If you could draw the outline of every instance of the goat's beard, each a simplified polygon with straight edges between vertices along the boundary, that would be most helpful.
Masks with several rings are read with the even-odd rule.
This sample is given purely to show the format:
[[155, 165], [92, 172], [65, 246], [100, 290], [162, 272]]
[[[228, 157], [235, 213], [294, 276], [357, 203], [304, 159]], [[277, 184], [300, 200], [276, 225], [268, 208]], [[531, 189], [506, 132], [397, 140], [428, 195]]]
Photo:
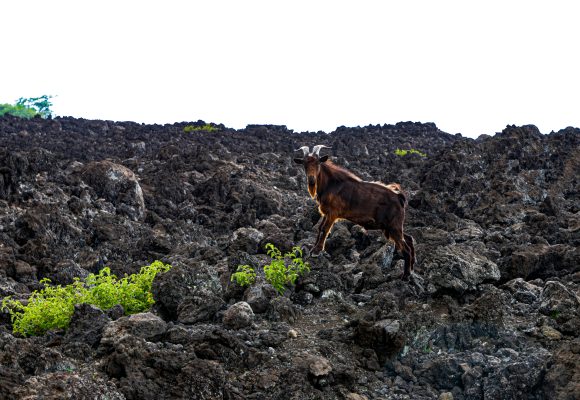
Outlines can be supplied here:
[[311, 184], [313, 185], [308, 184], [308, 191], [311, 197], [314, 199], [316, 198], [316, 191], [317, 185], [315, 184]]

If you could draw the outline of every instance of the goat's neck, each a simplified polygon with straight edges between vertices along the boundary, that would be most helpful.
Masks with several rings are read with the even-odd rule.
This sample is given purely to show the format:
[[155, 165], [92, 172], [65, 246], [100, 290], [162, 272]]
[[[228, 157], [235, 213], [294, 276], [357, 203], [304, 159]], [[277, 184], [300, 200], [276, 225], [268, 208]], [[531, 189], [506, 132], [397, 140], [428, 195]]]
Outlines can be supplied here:
[[325, 189], [330, 179], [328, 173], [325, 169], [323, 165], [321, 165], [321, 167], [317, 176], [317, 181], [316, 194], [317, 200], [321, 198], [320, 197], [322, 193]]

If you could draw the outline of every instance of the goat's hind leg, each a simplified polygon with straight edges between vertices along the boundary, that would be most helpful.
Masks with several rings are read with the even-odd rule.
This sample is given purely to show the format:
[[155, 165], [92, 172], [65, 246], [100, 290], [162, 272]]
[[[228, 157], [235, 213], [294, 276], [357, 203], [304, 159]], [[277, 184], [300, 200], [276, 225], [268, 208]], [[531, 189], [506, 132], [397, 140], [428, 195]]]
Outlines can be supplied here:
[[414, 269], [414, 265], [416, 260], [415, 253], [414, 244], [414, 240], [412, 236], [408, 234], [403, 234], [405, 242], [408, 246], [410, 249], [410, 254], [411, 258], [410, 267], [411, 273]]
[[406, 281], [410, 279], [413, 265], [413, 260], [411, 247], [407, 244], [402, 234], [400, 236], [394, 237], [396, 238], [390, 237], [394, 240], [396, 248], [402, 255], [404, 260], [404, 271], [402, 275], [401, 274], [401, 279]]
[[[403, 256], [404, 262], [404, 271], [400, 278], [403, 280], [407, 280], [411, 277], [411, 273], [413, 265], [413, 261], [414, 247], [410, 246], [406, 243], [405, 236], [403, 233], [397, 230], [392, 230], [384, 229], [383, 232], [386, 238], [391, 241], [395, 243], [395, 247], [398, 253]], [[406, 235], [411, 239], [410, 235]]]

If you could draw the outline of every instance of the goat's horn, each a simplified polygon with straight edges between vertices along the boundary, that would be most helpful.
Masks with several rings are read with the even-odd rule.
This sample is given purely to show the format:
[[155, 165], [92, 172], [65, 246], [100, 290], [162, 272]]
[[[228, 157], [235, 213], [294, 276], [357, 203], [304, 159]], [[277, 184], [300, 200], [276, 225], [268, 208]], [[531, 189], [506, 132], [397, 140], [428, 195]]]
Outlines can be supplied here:
[[303, 146], [299, 148], [294, 151], [298, 151], [302, 150], [304, 154], [304, 157], [308, 156], [310, 151], [309, 152], [309, 147], [307, 146]]
[[332, 148], [324, 145], [315, 145], [313, 148], [313, 154], [316, 154], [314, 155], [319, 156], [319, 153], [322, 148]]

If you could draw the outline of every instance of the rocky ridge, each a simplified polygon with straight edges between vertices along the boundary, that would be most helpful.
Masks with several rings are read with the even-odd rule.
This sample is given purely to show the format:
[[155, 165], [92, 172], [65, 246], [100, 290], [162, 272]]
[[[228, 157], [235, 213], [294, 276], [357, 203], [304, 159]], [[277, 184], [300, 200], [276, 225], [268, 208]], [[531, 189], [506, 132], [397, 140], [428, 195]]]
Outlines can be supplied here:
[[[69, 329], [31, 338], [14, 337], [7, 314], [2, 314], [0, 333], [0, 398], [31, 399], [434, 399], [580, 399], [580, 182], [580, 129], [568, 128], [542, 136], [535, 126], [509, 126], [500, 133], [472, 140], [442, 132], [433, 124], [410, 123], [338, 129], [332, 133], [294, 132], [283, 126], [252, 125], [237, 131], [218, 124], [219, 132], [183, 132], [186, 123], [155, 125], [67, 118], [23, 120], [7, 116], [0, 119], [0, 295], [25, 299], [44, 276], [64, 285], [108, 265], [116, 275], [134, 272], [157, 258], [175, 267], [154, 282], [155, 305], [151, 312], [122, 317], [122, 310], [78, 305]], [[304, 173], [292, 162], [294, 148], [317, 144], [330, 145], [333, 159], [365, 179], [400, 183], [410, 196], [405, 229], [416, 239], [417, 266], [414, 284], [400, 281], [401, 262], [380, 234], [345, 222], [336, 225], [327, 242], [327, 255], [310, 261], [313, 270], [282, 297], [259, 276], [256, 284], [245, 291], [229, 282], [230, 275], [242, 262], [259, 268], [267, 262], [263, 244], [272, 242], [286, 251], [293, 245], [312, 246], [318, 217], [314, 202], [306, 194]], [[415, 148], [428, 155], [395, 156], [395, 148]]]

